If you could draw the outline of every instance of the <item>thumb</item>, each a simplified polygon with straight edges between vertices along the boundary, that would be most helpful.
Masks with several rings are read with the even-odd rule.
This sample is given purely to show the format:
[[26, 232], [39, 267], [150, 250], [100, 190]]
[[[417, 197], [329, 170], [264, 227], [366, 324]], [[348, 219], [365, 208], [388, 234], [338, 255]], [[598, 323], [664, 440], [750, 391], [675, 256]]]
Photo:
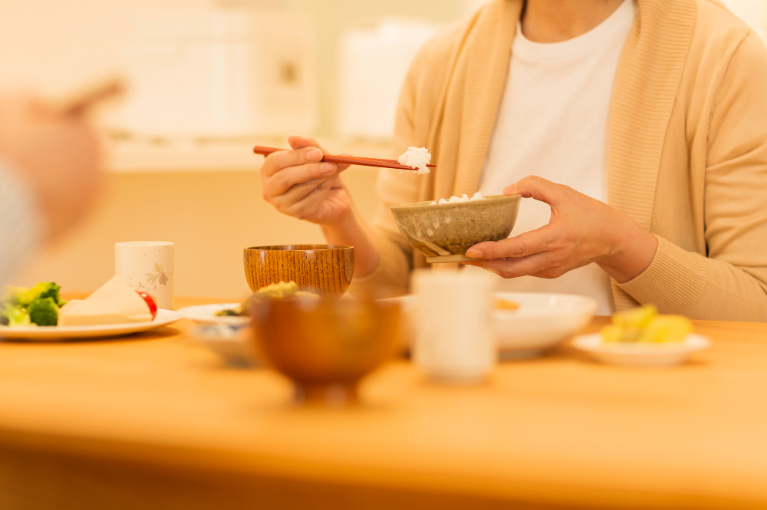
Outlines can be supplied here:
[[295, 150], [308, 147], [315, 147], [321, 150], [323, 154], [327, 154], [327, 152], [315, 139], [311, 137], [295, 136], [291, 136], [287, 139], [292, 149]]
[[[347, 169], [352, 165], [349, 164], [338, 164], [338, 167], [339, 171], [343, 171]], [[339, 156], [352, 157], [352, 154], [346, 153], [341, 153], [343, 154], [339, 154]]]
[[526, 198], [531, 198], [548, 204], [554, 206], [559, 202], [560, 194], [559, 185], [537, 176], [528, 176], [507, 187], [503, 191], [504, 195], [509, 196], [519, 194]]

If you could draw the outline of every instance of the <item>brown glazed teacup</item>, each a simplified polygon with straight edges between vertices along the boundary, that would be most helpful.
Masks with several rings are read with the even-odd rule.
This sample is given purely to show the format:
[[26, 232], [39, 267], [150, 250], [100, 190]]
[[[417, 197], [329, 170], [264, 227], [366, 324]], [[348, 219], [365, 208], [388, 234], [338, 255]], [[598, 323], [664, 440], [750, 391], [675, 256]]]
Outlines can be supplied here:
[[354, 269], [354, 248], [349, 246], [327, 245], [276, 245], [245, 248], [244, 253], [244, 266], [247, 280], [251, 290], [255, 292], [261, 288], [274, 283], [294, 281], [300, 290], [315, 293], [324, 298], [340, 298], [347, 290], [351, 282]]
[[250, 310], [257, 354], [267, 364], [291, 380], [295, 386], [296, 402], [324, 405], [342, 405], [358, 402], [358, 385], [361, 379], [395, 355], [400, 345], [400, 304], [395, 302], [347, 300], [324, 300], [299, 298], [295, 299], [276, 299], [253, 302]]

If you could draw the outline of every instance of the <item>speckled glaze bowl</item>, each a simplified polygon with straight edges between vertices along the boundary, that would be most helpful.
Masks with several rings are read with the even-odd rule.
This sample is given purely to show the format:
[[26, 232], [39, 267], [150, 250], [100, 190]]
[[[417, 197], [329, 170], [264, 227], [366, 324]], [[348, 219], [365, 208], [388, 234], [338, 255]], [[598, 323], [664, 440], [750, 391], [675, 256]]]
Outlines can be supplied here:
[[518, 213], [521, 195], [506, 196], [500, 195], [491, 195], [482, 200], [434, 205], [430, 202], [423, 202], [393, 206], [391, 210], [402, 234], [413, 247], [425, 255], [428, 263], [456, 262], [473, 260], [465, 256], [466, 251], [475, 244], [487, 241], [497, 241], [507, 238], [513, 229]]
[[315, 293], [324, 298], [340, 298], [346, 291], [351, 283], [354, 267], [354, 248], [349, 246], [327, 245], [277, 245], [269, 246], [252, 247], [244, 249], [244, 269], [249, 286], [254, 293], [261, 288], [274, 283], [294, 281], [300, 290]]

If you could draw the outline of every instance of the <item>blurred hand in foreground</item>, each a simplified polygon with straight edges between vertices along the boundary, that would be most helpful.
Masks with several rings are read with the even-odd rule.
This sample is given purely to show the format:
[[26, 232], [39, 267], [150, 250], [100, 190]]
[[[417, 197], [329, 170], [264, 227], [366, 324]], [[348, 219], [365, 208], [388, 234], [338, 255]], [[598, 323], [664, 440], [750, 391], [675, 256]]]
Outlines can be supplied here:
[[55, 238], [70, 227], [85, 214], [94, 202], [102, 180], [99, 145], [97, 135], [80, 115], [62, 115], [38, 100], [26, 97], [6, 96], [0, 98], [0, 159], [6, 160], [35, 193], [44, 220], [47, 224], [49, 237]]
[[284, 214], [322, 225], [337, 225], [347, 218], [351, 210], [351, 200], [339, 174], [350, 166], [320, 161], [327, 152], [311, 137], [291, 136], [288, 140], [292, 150], [276, 152], [268, 156], [261, 168], [261, 173], [264, 199]]
[[529, 275], [542, 278], [556, 278], [574, 269], [595, 262], [618, 282], [623, 283], [637, 276], [650, 265], [658, 246], [657, 238], [628, 216], [604, 203], [582, 194], [569, 187], [551, 182], [539, 177], [529, 176], [503, 190], [506, 196], [517, 194], [547, 203], [552, 211], [550, 222], [541, 228], [496, 242], [479, 243], [468, 250], [466, 255], [471, 258], [486, 259], [465, 263], [483, 268], [506, 278], [511, 278]]

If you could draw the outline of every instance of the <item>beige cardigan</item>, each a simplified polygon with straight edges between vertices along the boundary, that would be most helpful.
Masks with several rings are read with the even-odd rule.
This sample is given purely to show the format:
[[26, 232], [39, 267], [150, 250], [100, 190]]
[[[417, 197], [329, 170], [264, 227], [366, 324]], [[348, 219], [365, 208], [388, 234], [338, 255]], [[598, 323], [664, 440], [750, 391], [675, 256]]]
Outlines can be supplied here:
[[[638, 0], [639, 14], [623, 50], [614, 85], [609, 126], [608, 167], [608, 204], [627, 214], [658, 237], [659, 246], [652, 264], [636, 278], [623, 284], [612, 283], [617, 309], [654, 302], [662, 312], [684, 314], [692, 318], [749, 321], [767, 321], [767, 50], [758, 36], [717, 2], [710, 0]], [[411, 269], [428, 265], [403, 239], [389, 210], [390, 205], [473, 193], [477, 189], [509, 69], [511, 47], [523, 0], [494, 0], [469, 19], [447, 28], [426, 44], [412, 66], [402, 91], [396, 125], [394, 151], [399, 155], [408, 145], [425, 146], [433, 153], [438, 169], [425, 177], [384, 171], [378, 182], [379, 207], [374, 223], [381, 261], [375, 272], [354, 282], [351, 290], [387, 289], [390, 294], [406, 293]]]

